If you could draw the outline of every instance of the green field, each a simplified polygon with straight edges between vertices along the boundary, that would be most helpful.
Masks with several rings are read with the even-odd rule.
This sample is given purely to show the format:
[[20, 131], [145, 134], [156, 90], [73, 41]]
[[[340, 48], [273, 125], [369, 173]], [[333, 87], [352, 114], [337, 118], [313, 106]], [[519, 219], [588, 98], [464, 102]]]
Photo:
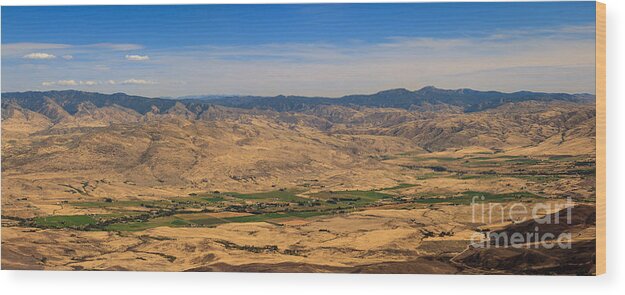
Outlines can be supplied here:
[[558, 161], [570, 161], [575, 160], [579, 158], [578, 156], [566, 155], [554, 155], [549, 157], [549, 160]]
[[111, 207], [109, 208], [130, 207], [145, 207], [166, 208], [172, 205], [172, 202], [168, 200], [161, 200], [143, 201], [139, 200], [135, 201], [115, 201], [107, 202], [103, 200], [102, 201], [92, 202], [79, 202], [71, 203], [72, 206], [80, 207], [93, 208], [104, 208]]
[[[75, 207], [98, 208], [107, 209], [111, 213], [96, 215], [56, 216], [34, 218], [30, 223], [39, 228], [72, 228], [86, 230], [127, 231], [138, 231], [162, 226], [177, 227], [213, 226], [225, 223], [261, 222], [289, 218], [304, 218], [348, 212], [369, 206], [382, 200], [401, 202], [406, 201], [391, 191], [417, 186], [409, 183], [401, 183], [395, 186], [371, 190], [324, 191], [312, 193], [305, 197], [298, 196], [302, 191], [294, 189], [289, 189], [252, 193], [224, 192], [207, 192], [193, 193], [183, 197], [173, 197], [160, 200], [140, 200], [118, 201], [107, 199], [99, 201], [71, 203]], [[498, 202], [539, 198], [539, 196], [526, 192], [503, 194], [495, 194], [484, 192], [467, 191], [456, 195], [448, 194], [419, 193], [418, 197], [409, 202], [425, 204], [447, 203], [456, 204], [469, 204], [476, 198], [476, 202]], [[253, 212], [255, 214], [222, 218], [212, 217], [208, 212], [224, 212]], [[454, 175], [460, 179], [489, 178], [499, 176], [487, 174]], [[432, 172], [434, 176], [453, 177], [452, 173]], [[473, 163], [487, 163], [491, 160], [480, 160]], [[129, 207], [143, 207], [151, 210], [140, 210]], [[442, 161], [449, 161], [457, 158], [442, 158]], [[513, 160], [527, 160], [514, 158]]]
[[509, 163], [517, 165], [533, 165], [541, 163], [542, 161], [537, 159], [527, 158], [518, 158], [516, 159], [509, 159], [505, 161], [508, 163]]
[[401, 183], [401, 184], [391, 187], [379, 189], [378, 191], [384, 191], [400, 189], [412, 187], [416, 186], [415, 184]]
[[459, 179], [467, 180], [474, 179], [488, 179], [500, 177], [499, 175], [493, 174], [463, 174], [459, 175], [454, 176]]
[[537, 199], [542, 197], [529, 192], [520, 192], [500, 194], [496, 194], [485, 192], [467, 191], [458, 196], [441, 198], [422, 198], [413, 200], [414, 203], [432, 204], [441, 203], [448, 203], [460, 205], [467, 205], [475, 201], [475, 203], [494, 202], [501, 202], [528, 199]]
[[248, 193], [226, 192], [220, 194], [222, 195], [229, 196], [235, 198], [247, 200], [258, 200], [277, 201], [290, 202], [307, 201], [307, 199], [299, 197], [296, 195], [302, 191], [290, 190], [277, 190], [275, 191], [264, 192], [254, 193]]
[[452, 162], [460, 159], [461, 158], [449, 157], [421, 157], [417, 156], [412, 158], [413, 160], [419, 162], [424, 161], [428, 161], [447, 162]]
[[341, 199], [361, 199], [369, 201], [376, 201], [381, 199], [390, 198], [393, 196], [391, 195], [377, 191], [368, 191], [355, 190], [351, 191], [339, 191], [319, 192], [311, 194], [310, 196], [321, 199], [325, 200], [334, 198]]
[[182, 218], [184, 215], [161, 217], [142, 222], [134, 222], [113, 224], [105, 227], [105, 230], [114, 231], [138, 231], [163, 226], [175, 227], [202, 226], [213, 226], [225, 223], [261, 222], [274, 219], [289, 218], [305, 218], [330, 214], [333, 212], [313, 211], [307, 211], [304, 212], [265, 213], [243, 216], [220, 218], [212, 217], [207, 215], [202, 218], [190, 219], [190, 220]]
[[66, 227], [77, 228], [84, 227], [88, 225], [92, 225], [97, 223], [99, 221], [95, 218], [90, 216], [84, 215], [60, 215], [56, 216], [39, 217], [32, 219], [36, 226], [46, 228], [68, 228]]
[[104, 230], [111, 231], [138, 231], [163, 226], [179, 227], [191, 225], [192, 223], [180, 218], [172, 216], [167, 216], [165, 217], [159, 217], [145, 221], [140, 222], [136, 222], [118, 223], [109, 225], [103, 228]]
[[333, 212], [323, 211], [304, 211], [300, 212], [294, 212], [274, 213], [270, 213], [258, 214], [246, 216], [230, 217], [224, 219], [230, 222], [259, 222], [274, 219], [289, 218], [293, 217], [298, 218], [306, 218], [330, 214]]

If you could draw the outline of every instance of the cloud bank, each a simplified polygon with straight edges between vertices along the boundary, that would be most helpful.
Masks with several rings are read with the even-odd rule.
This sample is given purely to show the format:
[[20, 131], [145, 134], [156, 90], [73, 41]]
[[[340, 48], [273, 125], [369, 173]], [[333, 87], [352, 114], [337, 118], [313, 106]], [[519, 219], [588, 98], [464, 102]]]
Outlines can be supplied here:
[[[355, 40], [339, 44], [327, 43], [275, 43], [232, 46], [212, 45], [166, 48], [145, 48], [141, 45], [104, 43], [85, 45], [22, 43], [2, 45], [3, 91], [17, 91], [74, 88], [111, 93], [119, 91], [148, 96], [178, 96], [193, 94], [231, 93], [261, 95], [275, 95], [279, 94], [337, 96], [356, 93], [370, 93], [385, 89], [401, 87], [415, 89], [428, 85], [446, 88], [470, 88], [486, 90], [514, 91], [523, 90], [576, 93], [581, 92], [594, 93], [594, 25], [583, 26], [547, 28], [536, 30], [501, 31], [487, 36], [466, 38], [420, 38], [397, 36], [375, 43]], [[44, 63], [27, 62], [26, 54], [45, 53], [56, 57], [73, 56]], [[140, 49], [143, 55], [128, 53]]]
[[107, 85], [119, 85], [117, 84], [126, 85], [149, 85], [158, 84], [154, 81], [139, 79], [128, 79], [122, 81], [108, 80], [104, 81], [88, 80], [67, 80], [49, 81], [45, 81], [40, 84], [43, 86], [77, 86], [82, 85], [86, 86]]
[[156, 82], [142, 79], [129, 79], [120, 82], [121, 84], [130, 85], [149, 85], [156, 84]]
[[54, 55], [46, 53], [41, 53], [37, 52], [35, 53], [30, 53], [23, 56], [24, 59], [54, 59], [57, 57]]
[[144, 61], [149, 60], [149, 56], [145, 55], [144, 56], [140, 55], [126, 55], [125, 58], [130, 61]]

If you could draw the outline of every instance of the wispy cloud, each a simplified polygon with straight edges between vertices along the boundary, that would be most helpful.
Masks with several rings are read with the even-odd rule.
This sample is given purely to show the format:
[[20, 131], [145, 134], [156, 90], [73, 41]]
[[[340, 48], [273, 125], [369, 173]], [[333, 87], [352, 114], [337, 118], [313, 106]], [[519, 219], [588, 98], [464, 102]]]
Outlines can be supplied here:
[[134, 79], [129, 79], [120, 81], [110, 80], [101, 81], [91, 80], [67, 80], [49, 81], [45, 81], [40, 84], [43, 86], [78, 86], [82, 85], [85, 86], [108, 85], [148, 85], [157, 84], [156, 82], [148, 80], [140, 79], [136, 79], [132, 78]]
[[138, 50], [143, 49], [143, 46], [138, 44], [116, 43], [98, 43], [94, 44], [91, 44], [82, 46], [82, 47], [87, 48], [98, 48], [111, 50], [118, 51], [127, 51]]
[[[545, 28], [538, 30], [526, 30], [498, 31], [490, 35], [478, 37], [420, 38], [401, 36], [390, 37], [380, 42], [304, 43], [278, 43], [231, 46], [209, 44], [201, 46], [167, 48], [163, 49], [141, 48], [140, 55], [133, 52], [124, 53], [121, 59], [118, 50], [136, 48], [141, 46], [109, 45], [76, 46], [27, 43], [3, 45], [3, 86], [8, 90], [30, 90], [37, 87], [42, 88], [69, 86], [107, 92], [125, 91], [148, 96], [178, 96], [191, 93], [235, 93], [265, 95], [287, 94], [337, 96], [353, 93], [369, 93], [384, 89], [402, 87], [415, 89], [427, 85], [434, 85], [445, 88], [471, 88], [508, 91], [525, 90], [556, 92], [594, 92], [594, 31], [592, 25], [569, 27]], [[44, 52], [58, 56], [71, 55], [76, 59], [59, 65], [55, 62], [39, 63], [25, 61], [21, 56], [34, 52]], [[75, 77], [75, 85], [63, 85], [57, 81]], [[5, 54], [5, 45], [13, 51], [9, 59]], [[14, 55], [18, 47], [21, 55]], [[87, 79], [96, 83], [86, 84]]]
[[126, 60], [133, 61], [145, 61], [150, 59], [149, 56], [145, 55], [127, 55], [125, 56]]
[[61, 80], [57, 81], [50, 81], [42, 82], [42, 85], [45, 86], [56, 86], [54, 85], [63, 86], [76, 86], [80, 84], [80, 81], [70, 80]]
[[139, 79], [129, 79], [127, 80], [121, 81], [120, 84], [131, 85], [147, 85], [156, 84], [156, 82], [147, 80]]
[[73, 56], [68, 54], [69, 55], [63, 55], [62, 58], [66, 60], [72, 60], [73, 58]]
[[64, 44], [44, 43], [30, 43], [24, 42], [22, 43], [18, 43], [2, 44], [2, 56], [20, 56], [30, 52], [36, 51], [64, 49], [72, 46]]
[[30, 53], [23, 56], [24, 59], [38, 59], [42, 60], [49, 59], [55, 59], [56, 57], [55, 55], [46, 53], [36, 52], [34, 53]]
[[91, 54], [107, 52], [130, 51], [143, 49], [143, 46], [138, 44], [132, 44], [102, 43], [79, 45], [49, 43], [45, 43], [24, 42], [18, 43], [2, 44], [2, 58], [6, 58], [21, 57], [27, 54], [46, 52], [46, 53], [58, 56], [71, 56], [78, 53], [87, 54]]
[[98, 81], [88, 80], [86, 81], [80, 81], [79, 84], [83, 85], [92, 86], [100, 84]]

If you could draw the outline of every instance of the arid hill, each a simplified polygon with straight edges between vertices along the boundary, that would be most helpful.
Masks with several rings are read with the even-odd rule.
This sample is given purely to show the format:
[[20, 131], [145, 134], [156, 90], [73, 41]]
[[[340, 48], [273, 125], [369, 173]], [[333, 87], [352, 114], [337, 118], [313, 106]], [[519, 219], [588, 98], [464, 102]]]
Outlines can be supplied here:
[[[241, 109], [213, 105], [155, 99], [150, 107], [146, 101], [151, 99], [126, 96], [121, 104], [121, 93], [109, 96], [88, 94], [81, 100], [79, 91], [42, 93], [40, 98], [32, 94], [6, 94], [3, 100], [3, 171], [15, 173], [69, 171], [104, 171], [125, 177], [128, 181], [190, 185], [239, 185], [260, 183], [273, 184], [296, 184], [292, 176], [312, 178], [348, 169], [357, 174], [385, 168], [374, 158], [409, 150], [439, 151], [470, 146], [481, 147], [495, 151], [533, 149], [543, 153], [591, 153], [594, 146], [594, 106], [586, 103], [564, 101], [559, 99], [509, 103], [479, 112], [465, 112], [452, 105], [438, 104], [436, 109], [371, 108], [364, 106], [318, 105], [301, 112], [279, 112], [272, 110]], [[392, 92], [383, 94], [393, 102]]]
[[[470, 250], [471, 236], [484, 227], [509, 228], [511, 221], [483, 222], [472, 221], [470, 201], [476, 197], [510, 206], [513, 202], [561, 204], [568, 198], [586, 204], [586, 216], [594, 211], [595, 106], [591, 96], [526, 92], [507, 93], [425, 88], [415, 91], [396, 89], [369, 95], [352, 95], [339, 98], [279, 97], [242, 97], [177, 100], [69, 91], [2, 93], [2, 176], [3, 268], [225, 271], [313, 271], [415, 273], [545, 273], [592, 274], [593, 223], [575, 227], [575, 243], [585, 246], [574, 255], [586, 260], [577, 264], [563, 258], [567, 252], [543, 251], [537, 256], [508, 249], [481, 252]], [[535, 258], [546, 256], [550, 264], [566, 261], [565, 267], [546, 265]], [[516, 262], [507, 265], [500, 260], [513, 255]]]

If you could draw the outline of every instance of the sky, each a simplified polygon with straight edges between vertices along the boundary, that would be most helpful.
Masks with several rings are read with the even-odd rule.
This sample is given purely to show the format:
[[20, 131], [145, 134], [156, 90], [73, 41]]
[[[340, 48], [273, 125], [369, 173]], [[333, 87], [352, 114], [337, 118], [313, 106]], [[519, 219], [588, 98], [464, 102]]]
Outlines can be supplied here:
[[397, 88], [417, 89], [429, 85], [449, 89], [468, 88], [511, 92], [521, 90], [578, 93], [594, 93], [595, 2], [513, 2], [507, 3], [321, 4], [261, 5], [96, 6], [2, 7], [2, 80], [2, 92], [14, 91], [74, 89], [107, 93], [122, 92], [153, 97], [196, 95], [205, 94], [338, 96]]

